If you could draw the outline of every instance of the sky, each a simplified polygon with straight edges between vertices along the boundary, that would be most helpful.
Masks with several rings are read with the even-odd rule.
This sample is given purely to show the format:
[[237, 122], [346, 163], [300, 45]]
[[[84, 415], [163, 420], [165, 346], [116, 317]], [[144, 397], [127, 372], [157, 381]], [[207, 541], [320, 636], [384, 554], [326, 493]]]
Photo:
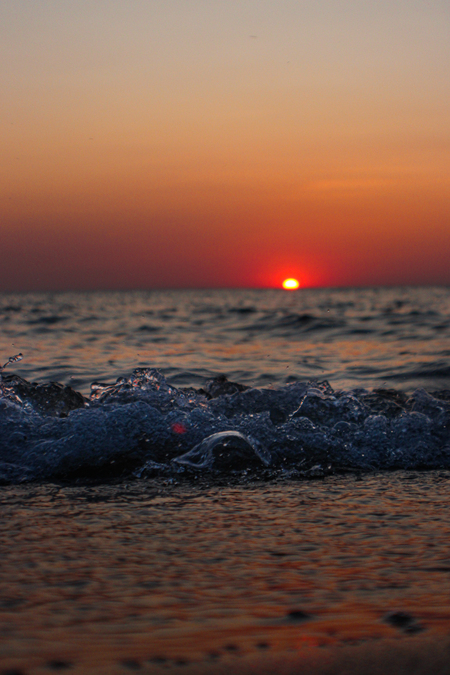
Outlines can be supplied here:
[[285, 277], [297, 277], [303, 287], [426, 284], [450, 284], [450, 5], [447, 0], [119, 0], [0, 0], [0, 291], [205, 287], [279, 287]]

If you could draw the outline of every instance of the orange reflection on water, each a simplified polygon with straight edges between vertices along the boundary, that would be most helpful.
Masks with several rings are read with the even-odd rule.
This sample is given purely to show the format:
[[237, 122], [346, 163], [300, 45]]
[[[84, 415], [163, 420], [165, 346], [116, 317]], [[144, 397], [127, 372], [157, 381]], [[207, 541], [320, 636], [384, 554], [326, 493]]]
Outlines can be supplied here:
[[0, 583], [9, 602], [0, 609], [0, 622], [8, 634], [9, 666], [25, 670], [56, 657], [80, 664], [90, 662], [106, 669], [120, 661], [132, 658], [140, 664], [162, 658], [170, 665], [177, 661], [225, 663], [236, 657], [305, 653], [324, 646], [335, 647], [378, 639], [403, 640], [409, 633], [385, 620], [388, 613], [399, 609], [411, 616], [411, 628], [430, 639], [448, 633], [450, 626], [450, 580], [444, 563], [450, 532], [447, 514], [449, 476], [440, 472], [410, 474], [400, 473], [369, 476], [331, 477], [320, 482], [304, 481], [212, 486], [172, 485], [160, 480], [139, 481], [122, 486], [108, 485], [94, 487], [41, 485], [0, 488], [5, 518], [0, 534], [3, 556]]

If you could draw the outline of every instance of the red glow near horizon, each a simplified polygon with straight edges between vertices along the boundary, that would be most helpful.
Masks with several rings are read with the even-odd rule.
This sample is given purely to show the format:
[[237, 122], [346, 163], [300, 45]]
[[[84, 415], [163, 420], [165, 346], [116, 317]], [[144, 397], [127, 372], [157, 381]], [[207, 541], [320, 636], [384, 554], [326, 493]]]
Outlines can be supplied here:
[[[448, 148], [448, 63], [450, 55], [447, 2], [365, 2], [357, 12], [337, 12], [333, 1], [316, 2], [258, 3], [257, 20], [262, 39], [248, 41], [249, 2], [135, 2], [129, 12], [121, 2], [11, 2], [0, 2], [1, 24], [7, 26], [8, 71], [2, 82], [2, 114], [4, 118], [0, 158], [1, 250], [0, 292], [228, 288], [281, 290], [284, 279], [298, 278], [301, 292], [311, 288], [450, 284], [450, 206]], [[280, 45], [289, 45], [289, 66], [280, 53]]]

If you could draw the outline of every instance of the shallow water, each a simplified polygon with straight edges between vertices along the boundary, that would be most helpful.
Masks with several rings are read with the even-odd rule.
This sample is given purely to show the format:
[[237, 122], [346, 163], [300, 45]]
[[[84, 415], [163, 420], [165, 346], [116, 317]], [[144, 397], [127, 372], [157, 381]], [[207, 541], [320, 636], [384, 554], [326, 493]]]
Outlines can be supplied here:
[[[117, 672], [203, 666], [234, 671], [253, 659], [302, 657], [318, 649], [391, 640], [414, 651], [424, 638], [443, 640], [450, 630], [450, 529], [448, 518], [450, 472], [408, 473], [400, 472], [363, 477], [334, 477], [312, 482], [281, 481], [234, 486], [224, 485], [164, 484], [160, 481], [136, 481], [131, 484], [80, 487], [52, 484], [0, 487], [2, 564], [0, 570], [1, 664], [31, 675], [70, 665], [70, 672]], [[396, 623], [391, 613], [402, 612], [407, 619]]]

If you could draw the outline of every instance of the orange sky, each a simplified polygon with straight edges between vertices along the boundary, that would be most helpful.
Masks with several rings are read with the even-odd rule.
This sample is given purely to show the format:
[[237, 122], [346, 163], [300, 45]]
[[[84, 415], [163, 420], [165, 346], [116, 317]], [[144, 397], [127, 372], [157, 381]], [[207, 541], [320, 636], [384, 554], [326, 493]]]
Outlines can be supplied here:
[[215, 0], [147, 0], [42, 1], [4, 0], [0, 7], [0, 39], [2, 104], [0, 150], [1, 253], [0, 290], [181, 287], [278, 286], [286, 276], [298, 277], [305, 286], [450, 283], [450, 153], [449, 6], [441, 1], [395, 0], [372, 3], [344, 0]]

